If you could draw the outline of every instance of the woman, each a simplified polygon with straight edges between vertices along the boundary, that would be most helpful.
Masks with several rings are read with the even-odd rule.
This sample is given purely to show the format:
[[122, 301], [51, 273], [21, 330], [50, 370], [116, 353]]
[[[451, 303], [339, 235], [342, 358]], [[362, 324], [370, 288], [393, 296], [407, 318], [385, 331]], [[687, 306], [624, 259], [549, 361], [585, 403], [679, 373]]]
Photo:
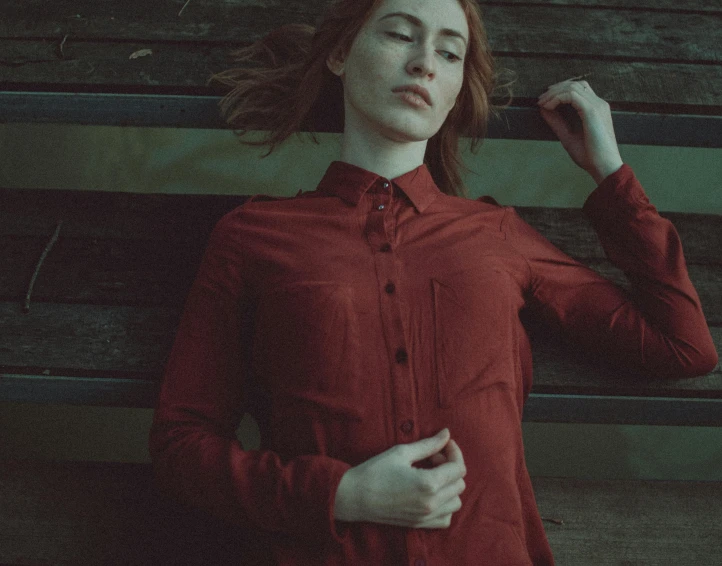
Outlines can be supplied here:
[[[255, 197], [224, 217], [215, 228], [190, 295], [168, 365], [149, 441], [158, 480], [176, 497], [239, 525], [249, 525], [274, 533], [273, 558], [279, 564], [430, 564], [553, 565], [523, 458], [520, 416], [531, 385], [531, 356], [518, 311], [529, 307], [596, 353], [648, 372], [680, 377], [704, 374], [716, 365], [717, 357], [673, 227], [656, 213], [628, 165], [623, 164], [615, 141], [609, 107], [584, 81], [565, 81], [549, 88], [539, 99], [540, 111], [572, 157], [599, 184], [584, 206], [611, 260], [630, 275], [634, 298], [557, 250], [509, 209], [490, 201], [459, 198], [458, 139], [463, 132], [481, 138], [489, 112], [495, 73], [477, 8], [472, 0], [344, 0], [332, 6], [302, 58], [280, 48], [293, 27], [244, 53], [266, 56], [266, 68], [240, 71], [226, 108], [233, 123], [245, 129], [268, 129], [271, 149], [315, 114], [334, 120], [329, 88], [343, 87], [343, 129], [341, 160], [332, 162], [317, 189], [291, 198]], [[234, 436], [248, 389], [265, 392], [269, 406], [261, 426], [264, 449], [244, 452]], [[583, 130], [574, 132], [557, 111], [560, 104], [572, 105], [582, 120]]]

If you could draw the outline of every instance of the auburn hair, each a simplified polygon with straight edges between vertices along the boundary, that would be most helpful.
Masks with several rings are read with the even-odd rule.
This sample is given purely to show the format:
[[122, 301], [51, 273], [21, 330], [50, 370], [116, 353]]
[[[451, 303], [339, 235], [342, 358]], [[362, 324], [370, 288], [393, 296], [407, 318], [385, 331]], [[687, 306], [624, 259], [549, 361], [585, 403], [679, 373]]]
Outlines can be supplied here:
[[[382, 0], [334, 0], [327, 7], [316, 28], [303, 24], [292, 24], [281, 26], [251, 45], [231, 52], [237, 67], [213, 75], [210, 80], [231, 87], [220, 103], [221, 114], [240, 138], [251, 131], [265, 131], [265, 137], [252, 141], [240, 140], [244, 144], [270, 147], [264, 158], [293, 133], [310, 132], [314, 141], [318, 143], [313, 132], [343, 132], [344, 119], [343, 86], [340, 78], [327, 69], [327, 60], [334, 52], [348, 53], [356, 36]], [[464, 63], [464, 81], [456, 103], [439, 131], [428, 141], [424, 161], [438, 187], [446, 194], [466, 197], [467, 191], [459, 171], [464, 166], [460, 156], [459, 141], [462, 136], [471, 138], [471, 150], [475, 151], [485, 137], [490, 114], [495, 114], [510, 102], [510, 81], [500, 85], [497, 80], [502, 73], [497, 74], [477, 0], [458, 0], [466, 15], [470, 36]], [[506, 89], [508, 95], [505, 105], [492, 104], [492, 96], [496, 88]]]

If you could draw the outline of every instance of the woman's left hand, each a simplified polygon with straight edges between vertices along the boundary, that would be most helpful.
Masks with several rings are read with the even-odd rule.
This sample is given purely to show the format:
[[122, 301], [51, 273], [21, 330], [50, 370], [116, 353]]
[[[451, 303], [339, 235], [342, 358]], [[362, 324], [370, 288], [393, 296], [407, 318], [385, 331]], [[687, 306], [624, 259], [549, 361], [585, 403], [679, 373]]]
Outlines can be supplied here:
[[[595, 94], [587, 82], [570, 79], [550, 86], [546, 92], [539, 97], [538, 104], [544, 119], [560, 140], [563, 146], [570, 155], [574, 162], [590, 174], [598, 185], [609, 175], [617, 171], [623, 164], [616, 141], [609, 104]], [[582, 131], [575, 131], [556, 108], [561, 104], [570, 104], [578, 114], [582, 124]]]

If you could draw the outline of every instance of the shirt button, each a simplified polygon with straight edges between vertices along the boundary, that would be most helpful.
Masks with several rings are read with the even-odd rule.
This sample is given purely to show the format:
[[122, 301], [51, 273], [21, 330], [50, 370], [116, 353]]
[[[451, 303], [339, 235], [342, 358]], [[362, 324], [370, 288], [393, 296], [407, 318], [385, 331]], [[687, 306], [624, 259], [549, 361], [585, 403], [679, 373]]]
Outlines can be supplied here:
[[408, 360], [408, 355], [405, 349], [403, 348], [399, 348], [396, 352], [396, 361], [399, 363], [404, 363]]
[[389, 183], [388, 182], [384, 182], [383, 184], [383, 188], [386, 189], [390, 188], [389, 187]]
[[388, 252], [391, 250], [391, 246], [389, 243], [385, 243], [380, 247], [380, 251], [383, 252]]
[[414, 565], [415, 566], [426, 566], [426, 560], [419, 558], [415, 560]]
[[414, 424], [412, 420], [408, 420], [404, 422], [403, 422], [400, 427], [401, 431], [406, 434], [410, 434], [413, 430]]
[[377, 208], [379, 211], [384, 210], [385, 206], [385, 205], [381, 204], [383, 205], [379, 205]]
[[389, 282], [385, 287], [385, 291], [389, 294], [393, 294], [395, 291], [395, 287], [394, 283]]

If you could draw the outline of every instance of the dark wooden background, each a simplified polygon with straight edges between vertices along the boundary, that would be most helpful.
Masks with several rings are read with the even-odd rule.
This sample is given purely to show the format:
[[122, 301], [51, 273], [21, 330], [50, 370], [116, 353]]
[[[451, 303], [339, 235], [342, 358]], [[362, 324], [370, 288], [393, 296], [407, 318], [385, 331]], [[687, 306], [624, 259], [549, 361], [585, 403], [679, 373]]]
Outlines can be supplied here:
[[[7, 95], [0, 98], [0, 113], [6, 121], [65, 121], [95, 123], [223, 127], [216, 114], [217, 89], [206, 85], [211, 74], [232, 66], [227, 54], [234, 47], [257, 40], [276, 26], [297, 21], [314, 25], [326, 1], [289, 0], [189, 0], [171, 0], [149, 4], [143, 0], [54, 0], [0, 0], [0, 87]], [[535, 100], [550, 84], [585, 73], [594, 90], [613, 105], [619, 142], [722, 147], [722, 7], [718, 0], [539, 0], [526, 2], [505, 0], [481, 3], [490, 41], [499, 66], [515, 72], [514, 101], [503, 120], [492, 122], [490, 136], [551, 139], [549, 131], [538, 116]], [[77, 93], [106, 93], [126, 99], [81, 97]], [[163, 99], [126, 98], [134, 94], [163, 94]], [[142, 49], [151, 49], [152, 55], [130, 59], [131, 54]], [[26, 92], [19, 99], [8, 94]]]

